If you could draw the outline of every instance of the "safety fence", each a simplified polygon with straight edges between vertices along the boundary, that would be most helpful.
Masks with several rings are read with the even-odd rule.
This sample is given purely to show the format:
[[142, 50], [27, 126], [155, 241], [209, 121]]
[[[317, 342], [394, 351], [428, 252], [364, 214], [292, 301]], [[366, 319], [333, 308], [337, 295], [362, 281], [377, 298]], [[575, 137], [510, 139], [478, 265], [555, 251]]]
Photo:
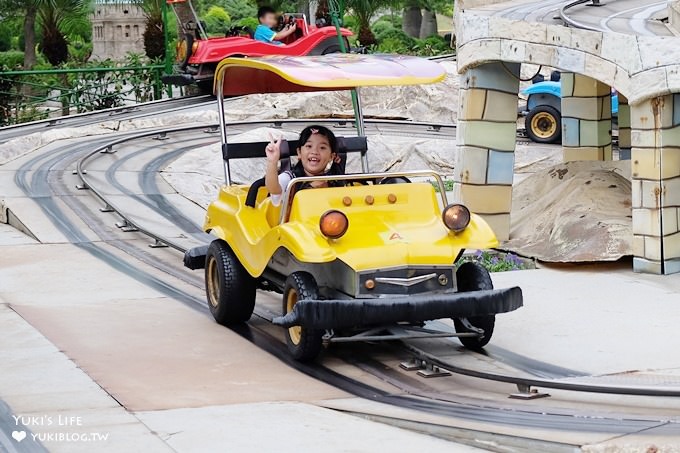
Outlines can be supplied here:
[[61, 116], [146, 102], [172, 96], [172, 91], [163, 85], [161, 79], [164, 69], [164, 65], [109, 67], [15, 71], [0, 71], [0, 126], [3, 126]]

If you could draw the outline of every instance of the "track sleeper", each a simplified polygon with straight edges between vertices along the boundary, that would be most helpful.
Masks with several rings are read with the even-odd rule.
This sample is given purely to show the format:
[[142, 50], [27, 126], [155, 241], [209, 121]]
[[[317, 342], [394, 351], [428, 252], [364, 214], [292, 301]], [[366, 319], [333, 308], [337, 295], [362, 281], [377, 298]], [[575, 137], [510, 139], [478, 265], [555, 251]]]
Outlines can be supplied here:
[[401, 362], [399, 366], [403, 369], [407, 371], [415, 371], [423, 369], [425, 366], [422, 360], [415, 358], [409, 359], [411, 360]]
[[522, 384], [516, 384], [519, 391], [516, 393], [509, 394], [509, 398], [527, 400], [542, 398], [551, 396], [548, 393], [540, 392], [536, 389], [532, 389], [530, 385]]
[[417, 371], [417, 374], [422, 377], [427, 378], [441, 377], [450, 376], [451, 372], [448, 371], [430, 363], [425, 362], [425, 368]]
[[105, 206], [99, 209], [100, 211], [101, 212], [106, 213], [110, 212], [114, 212], [114, 209], [108, 204], [105, 205]]
[[115, 225], [123, 231], [126, 232], [134, 232], [139, 230], [133, 225], [131, 224], [126, 220], [122, 220], [124, 221], [118, 222]]
[[78, 184], [75, 186], [77, 190], [88, 190], [91, 188], [85, 183], [81, 184]]
[[163, 242], [158, 239], [155, 239], [155, 241], [153, 244], [149, 244], [147, 245], [151, 248], [167, 248], [168, 246], [167, 244]]

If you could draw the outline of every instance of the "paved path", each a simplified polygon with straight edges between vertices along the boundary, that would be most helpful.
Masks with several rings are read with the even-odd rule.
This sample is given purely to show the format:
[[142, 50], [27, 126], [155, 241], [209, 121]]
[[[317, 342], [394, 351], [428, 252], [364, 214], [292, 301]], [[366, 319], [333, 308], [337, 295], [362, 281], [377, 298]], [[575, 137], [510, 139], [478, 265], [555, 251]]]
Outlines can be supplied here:
[[[602, 6], [596, 7], [587, 4], [576, 6], [567, 10], [568, 17], [585, 27], [608, 32], [612, 31], [643, 36], [672, 36], [673, 34], [667, 25], [658, 20], [666, 15], [667, 1], [653, 0], [602, 0]], [[556, 24], [563, 23], [559, 18], [559, 9], [565, 4], [565, 0], [515, 0], [477, 8], [476, 11], [487, 11], [489, 15], [511, 19], [533, 22], [542, 22]]]

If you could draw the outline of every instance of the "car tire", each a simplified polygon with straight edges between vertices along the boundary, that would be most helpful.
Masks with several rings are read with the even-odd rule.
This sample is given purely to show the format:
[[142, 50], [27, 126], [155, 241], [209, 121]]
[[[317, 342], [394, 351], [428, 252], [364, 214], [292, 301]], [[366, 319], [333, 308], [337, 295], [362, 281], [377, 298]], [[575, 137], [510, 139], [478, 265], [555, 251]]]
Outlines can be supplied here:
[[[318, 355], [322, 348], [322, 339], [323, 331], [315, 329], [309, 329], [299, 326], [289, 327], [285, 332], [286, 342], [290, 353], [295, 360], [303, 362], [314, 360]], [[318, 287], [315, 280], [312, 275], [306, 272], [294, 272], [287, 278], [283, 293], [283, 313], [284, 315], [291, 311], [298, 300], [308, 299], [315, 300], [319, 300], [319, 294]]]
[[341, 51], [341, 49], [339, 45], [331, 45], [323, 50], [321, 54], [321, 55], [325, 55], [335, 53], [340, 53]]
[[[493, 284], [488, 270], [479, 264], [471, 262], [464, 262], [458, 269], [456, 273], [457, 284], [459, 292], [468, 292], [482, 290], [493, 290]], [[467, 348], [473, 350], [478, 350], [484, 347], [490, 340], [494, 331], [495, 321], [495, 315], [468, 317], [467, 320], [473, 326], [484, 330], [484, 335], [481, 337], [459, 337], [460, 342]], [[472, 331], [465, 327], [460, 319], [453, 318], [455, 329], [457, 333], [469, 333]]]
[[256, 281], [243, 266], [227, 243], [218, 239], [211, 242], [206, 255], [205, 276], [206, 294], [209, 308], [216, 322], [224, 326], [228, 326], [245, 322], [249, 320], [254, 310], [256, 291]]
[[539, 105], [530, 111], [525, 118], [525, 126], [528, 137], [533, 141], [539, 143], [555, 143], [559, 141], [561, 137], [561, 113], [556, 109], [548, 105]]

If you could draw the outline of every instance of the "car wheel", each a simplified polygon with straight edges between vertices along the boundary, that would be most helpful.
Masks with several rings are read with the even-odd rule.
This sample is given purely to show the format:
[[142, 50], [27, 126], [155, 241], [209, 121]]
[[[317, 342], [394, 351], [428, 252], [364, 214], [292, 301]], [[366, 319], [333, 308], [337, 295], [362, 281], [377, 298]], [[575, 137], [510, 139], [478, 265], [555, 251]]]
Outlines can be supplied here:
[[[288, 348], [293, 358], [299, 361], [310, 361], [316, 358], [320, 352], [322, 347], [322, 339], [323, 331], [314, 329], [309, 329], [299, 326], [294, 326], [287, 329], [285, 335]], [[292, 311], [297, 301], [306, 299], [318, 300], [319, 296], [318, 291], [318, 287], [314, 279], [309, 273], [303, 272], [294, 272], [287, 278], [283, 294], [283, 311], [284, 315]]]
[[321, 54], [324, 55], [341, 52], [340, 46], [338, 45], [332, 45], [323, 50]]
[[553, 107], [546, 105], [540, 105], [531, 110], [527, 115], [525, 119], [525, 126], [527, 134], [532, 141], [539, 143], [555, 143], [561, 138], [561, 116], [559, 111]]
[[[459, 267], [456, 273], [458, 291], [465, 292], [493, 289], [493, 284], [488, 271], [478, 263], [466, 262]], [[484, 347], [490, 341], [495, 325], [495, 315], [468, 317], [467, 321], [473, 326], [484, 330], [484, 336], [459, 337], [460, 341], [467, 349], [478, 350]], [[453, 318], [455, 329], [457, 333], [469, 333], [472, 331], [466, 327], [460, 319]]]
[[209, 308], [217, 323], [227, 326], [248, 321], [252, 315], [255, 303], [256, 287], [256, 279], [251, 276], [243, 266], [229, 246], [223, 240], [214, 240], [209, 246], [206, 256], [205, 276], [206, 292]]

